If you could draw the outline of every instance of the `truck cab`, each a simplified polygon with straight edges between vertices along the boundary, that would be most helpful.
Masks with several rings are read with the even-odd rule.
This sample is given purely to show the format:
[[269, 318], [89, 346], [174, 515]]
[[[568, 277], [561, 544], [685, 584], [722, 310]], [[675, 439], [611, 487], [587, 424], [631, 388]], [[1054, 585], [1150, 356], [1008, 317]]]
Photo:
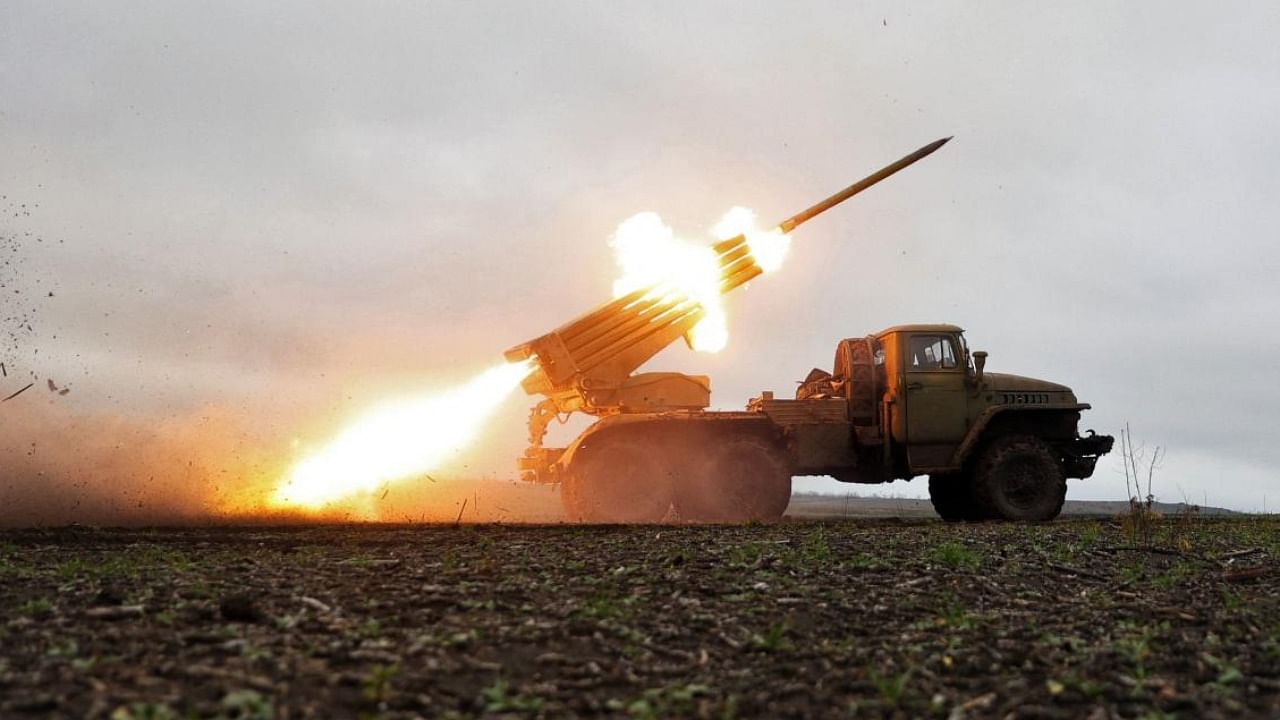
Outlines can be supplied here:
[[[846, 461], [831, 462], [831, 452], [815, 453], [806, 449], [822, 444], [805, 440], [815, 434], [830, 437], [829, 430], [786, 420], [805, 413], [785, 412], [772, 398], [755, 401], [753, 407], [783, 423], [799, 471], [825, 473], [845, 482], [882, 482], [928, 475], [938, 511], [949, 519], [976, 519], [980, 517], [1053, 517], [1060, 508], [1067, 478], [1089, 478], [1098, 457], [1111, 449], [1111, 437], [1081, 436], [1076, 431], [1081, 412], [1091, 408], [1064, 385], [1019, 375], [985, 372], [987, 353], [970, 351], [961, 327], [948, 324], [915, 324], [890, 327], [874, 335], [840, 341], [832, 373], [814, 369], [798, 391], [796, 403], [846, 402], [849, 426]], [[1021, 512], [1005, 501], [1008, 494], [1029, 507]], [[873, 413], [866, 412], [869, 397], [879, 404]], [[979, 513], [975, 506], [991, 506]]]

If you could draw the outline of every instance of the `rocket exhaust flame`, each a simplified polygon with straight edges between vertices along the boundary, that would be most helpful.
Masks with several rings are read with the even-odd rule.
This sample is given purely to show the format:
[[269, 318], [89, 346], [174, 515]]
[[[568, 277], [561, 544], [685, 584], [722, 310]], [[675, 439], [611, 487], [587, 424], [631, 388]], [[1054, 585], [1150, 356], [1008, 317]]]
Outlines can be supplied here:
[[271, 497], [270, 504], [316, 510], [357, 495], [375, 492], [386, 482], [432, 471], [474, 439], [489, 416], [531, 371], [531, 361], [504, 364], [487, 370], [462, 386], [437, 394], [395, 400], [374, 408], [343, 431], [322, 449], [297, 464]]

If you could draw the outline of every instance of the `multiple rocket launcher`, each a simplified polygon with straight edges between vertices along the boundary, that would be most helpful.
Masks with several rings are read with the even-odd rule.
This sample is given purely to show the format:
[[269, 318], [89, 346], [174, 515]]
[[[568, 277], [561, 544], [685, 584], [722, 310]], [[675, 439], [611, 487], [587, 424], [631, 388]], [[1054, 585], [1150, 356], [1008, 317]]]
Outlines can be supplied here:
[[[686, 334], [701, 320], [704, 312], [697, 301], [677, 293], [655, 292], [653, 288], [644, 288], [625, 294], [542, 336], [506, 350], [505, 359], [516, 363], [535, 357], [536, 367], [522, 384], [527, 394], [547, 396], [548, 411], [563, 413], [577, 411], [604, 415], [617, 410], [616, 394], [608, 392], [620, 388], [637, 369], [663, 349]], [[777, 229], [784, 234], [938, 150], [950, 137], [931, 143], [868, 176], [777, 225]], [[719, 259], [722, 295], [761, 275], [762, 271], [752, 256], [745, 236], [740, 235], [716, 243], [713, 248]]]

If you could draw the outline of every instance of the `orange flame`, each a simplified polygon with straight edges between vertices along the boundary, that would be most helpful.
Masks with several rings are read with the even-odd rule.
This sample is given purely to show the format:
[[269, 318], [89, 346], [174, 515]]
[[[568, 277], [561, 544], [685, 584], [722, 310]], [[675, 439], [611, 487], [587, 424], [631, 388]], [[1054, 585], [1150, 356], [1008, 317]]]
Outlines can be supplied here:
[[278, 486], [270, 500], [271, 505], [299, 507], [316, 510], [339, 501], [374, 492], [387, 482], [432, 471], [473, 440], [496, 407], [515, 389], [531, 370], [531, 361], [493, 367], [463, 385], [440, 394], [405, 398], [384, 403], [354, 422], [323, 448], [295, 465], [287, 479]]

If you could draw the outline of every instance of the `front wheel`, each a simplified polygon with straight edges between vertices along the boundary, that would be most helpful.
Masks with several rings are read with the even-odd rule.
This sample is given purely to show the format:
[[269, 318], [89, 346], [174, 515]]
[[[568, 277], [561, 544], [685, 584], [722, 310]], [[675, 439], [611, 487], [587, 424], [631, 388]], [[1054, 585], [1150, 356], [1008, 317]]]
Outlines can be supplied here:
[[989, 517], [1011, 520], [1034, 521], [1051, 520], [1060, 514], [1066, 496], [1066, 482], [1062, 467], [1049, 445], [1041, 439], [1031, 436], [1011, 436], [997, 439], [983, 453], [975, 469], [973, 490], [979, 508]]

